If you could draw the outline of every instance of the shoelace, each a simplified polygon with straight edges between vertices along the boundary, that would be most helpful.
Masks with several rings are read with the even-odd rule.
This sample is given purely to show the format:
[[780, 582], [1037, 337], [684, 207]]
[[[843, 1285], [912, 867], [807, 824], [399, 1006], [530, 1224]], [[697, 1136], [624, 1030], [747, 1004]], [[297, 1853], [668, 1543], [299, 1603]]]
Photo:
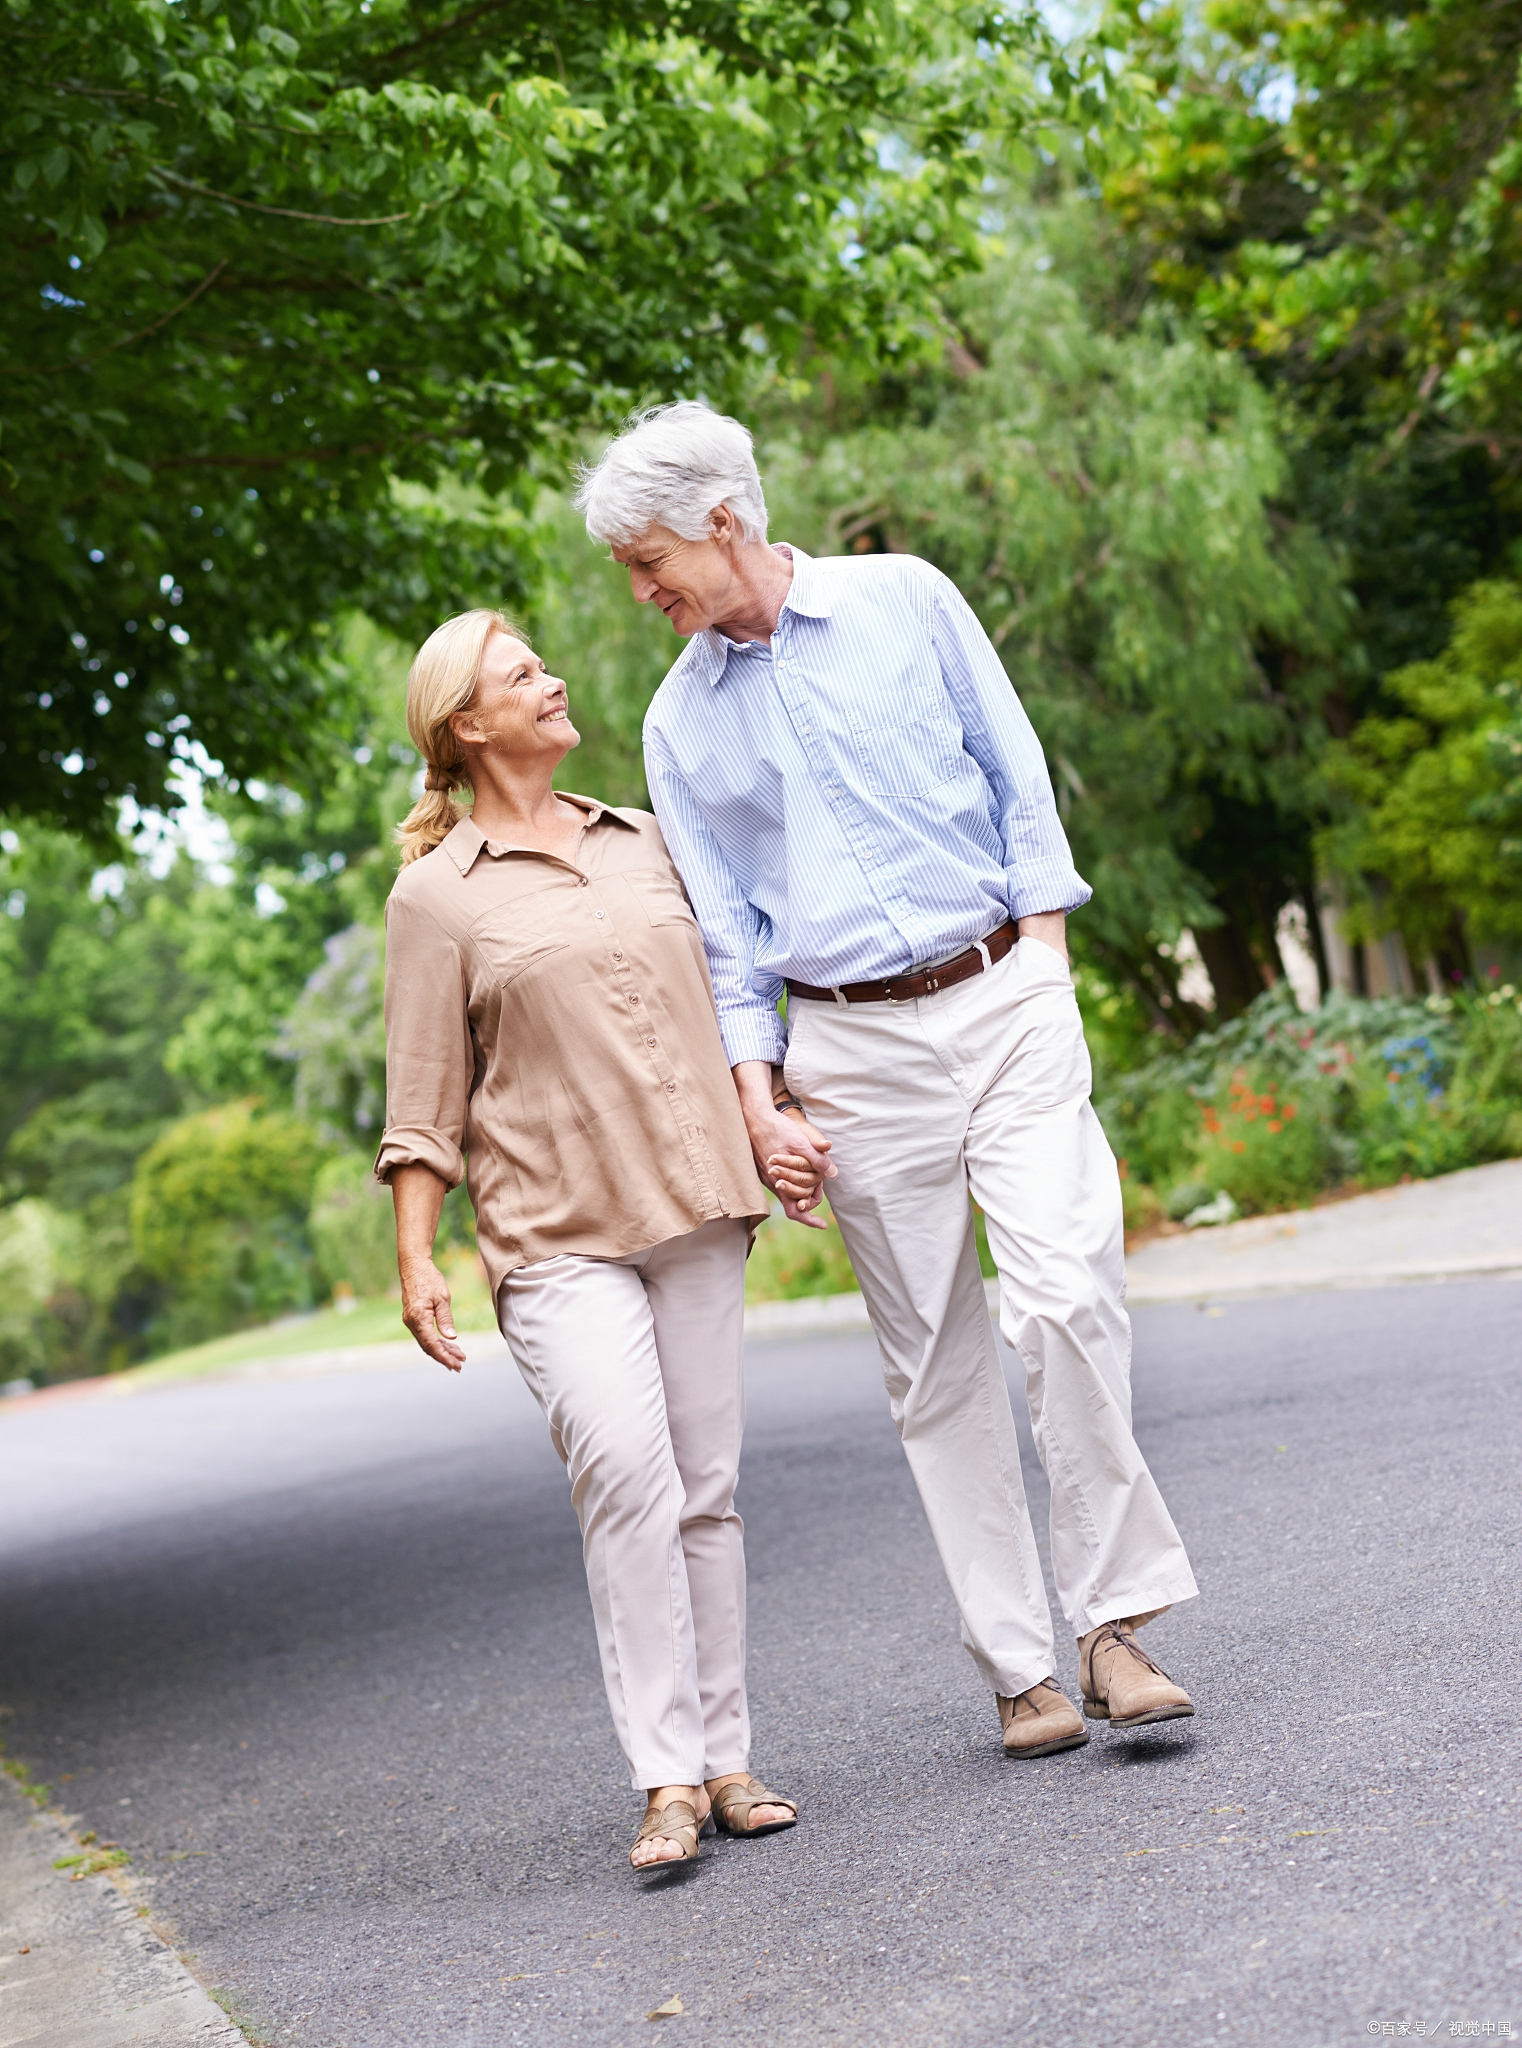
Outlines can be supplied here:
[[1127, 1634], [1114, 1622], [1105, 1625], [1090, 1654], [1090, 1670], [1092, 1675], [1094, 1658], [1100, 1649], [1109, 1643], [1126, 1650], [1140, 1661], [1152, 1673], [1168, 1683], [1167, 1675], [1140, 1646], [1133, 1634]]
[[1009, 1696], [1011, 1708], [1011, 1721], [1019, 1715], [1023, 1706], [1030, 1714], [1039, 1715], [1040, 1710], [1032, 1698], [1035, 1693], [1046, 1688], [1063, 1698], [1067, 1698], [1054, 1676], [1048, 1676], [1019, 1695]]

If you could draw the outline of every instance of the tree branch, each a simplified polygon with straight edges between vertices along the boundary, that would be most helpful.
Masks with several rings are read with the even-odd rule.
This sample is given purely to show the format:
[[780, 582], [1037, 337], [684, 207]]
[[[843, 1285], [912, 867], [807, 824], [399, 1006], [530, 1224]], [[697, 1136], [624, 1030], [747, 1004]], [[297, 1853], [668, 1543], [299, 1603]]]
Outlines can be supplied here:
[[205, 197], [257, 213], [321, 224], [351, 227], [370, 227], [394, 224], [414, 218], [414, 212], [408, 211], [387, 216], [362, 218], [336, 216], [274, 206], [251, 201], [198, 185], [160, 166], [153, 166], [154, 174], [171, 184], [195, 195]]
[[84, 357], [65, 363], [46, 366], [0, 366], [0, 373], [11, 375], [56, 374], [85, 367], [111, 353], [129, 346], [157, 332], [198, 299], [216, 280], [225, 269], [230, 259], [223, 257], [184, 300], [149, 325]]

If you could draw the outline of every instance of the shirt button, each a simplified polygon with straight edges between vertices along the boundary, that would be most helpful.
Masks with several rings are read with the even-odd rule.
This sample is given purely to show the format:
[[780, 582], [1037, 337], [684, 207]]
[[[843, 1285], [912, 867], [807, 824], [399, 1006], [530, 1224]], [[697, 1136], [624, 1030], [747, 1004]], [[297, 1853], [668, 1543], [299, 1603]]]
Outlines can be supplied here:
[[638, 994], [632, 994], [629, 999], [632, 1005], [638, 1005], [640, 1001]]
[[669, 1081], [665, 1084], [666, 1092], [671, 1093], [676, 1092], [676, 1083]]
[[578, 878], [578, 886], [583, 887], [588, 886], [588, 877], [584, 875]]
[[621, 963], [624, 957], [621, 952], [615, 951], [612, 956], [615, 962]]
[[656, 1047], [657, 1041], [654, 1037], [649, 1037], [646, 1042], [648, 1046], [652, 1048]]
[[605, 918], [605, 912], [601, 909], [594, 910], [594, 916], [599, 919]]

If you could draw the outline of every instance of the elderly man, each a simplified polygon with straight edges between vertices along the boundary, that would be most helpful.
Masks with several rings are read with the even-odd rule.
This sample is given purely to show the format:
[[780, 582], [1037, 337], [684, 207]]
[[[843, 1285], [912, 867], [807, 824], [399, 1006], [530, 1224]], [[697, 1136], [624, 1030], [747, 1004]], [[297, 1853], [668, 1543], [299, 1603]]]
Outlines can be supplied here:
[[1058, 1596], [1077, 1637], [1084, 1713], [1126, 1728], [1192, 1714], [1192, 1703], [1136, 1642], [1140, 1624], [1197, 1591], [1183, 1546], [1132, 1435], [1120, 1193], [1116, 1164], [1089, 1100], [1091, 1071], [1067, 961], [1064, 918], [1092, 894], [1073, 868], [1038, 741], [977, 619], [944, 574], [910, 555], [811, 559], [799, 549], [772, 545], [750, 435], [737, 423], [689, 401], [643, 415], [584, 477], [578, 500], [590, 534], [629, 567], [634, 598], [658, 606], [688, 643], [653, 699], [643, 732], [652, 804], [701, 926], [723, 1035], [758, 1165], [791, 1216], [810, 1221], [824, 1181], [878, 1338], [892, 1412], [962, 1617], [964, 1642], [997, 1701], [1008, 1753], [1028, 1758], [1083, 1744], [1085, 1724], [1056, 1681], [1052, 1627], [1021, 1477], [1018, 1442], [980, 1278], [972, 1201], [982, 1208], [1000, 1281], [1001, 1329], [1023, 1365], [1036, 1444], [1051, 1485], [1051, 1555]]

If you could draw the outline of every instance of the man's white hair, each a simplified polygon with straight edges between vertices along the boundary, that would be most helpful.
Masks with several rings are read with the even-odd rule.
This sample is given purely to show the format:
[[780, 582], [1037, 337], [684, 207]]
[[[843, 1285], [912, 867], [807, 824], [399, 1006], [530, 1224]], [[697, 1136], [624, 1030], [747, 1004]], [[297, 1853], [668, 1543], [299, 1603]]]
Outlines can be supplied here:
[[750, 433], [742, 424], [697, 401], [682, 401], [651, 409], [638, 416], [610, 446], [596, 466], [583, 466], [576, 501], [591, 539], [612, 546], [631, 546], [659, 525], [692, 542], [708, 538], [712, 511], [722, 504], [730, 508], [746, 541], [766, 540], [767, 512]]

